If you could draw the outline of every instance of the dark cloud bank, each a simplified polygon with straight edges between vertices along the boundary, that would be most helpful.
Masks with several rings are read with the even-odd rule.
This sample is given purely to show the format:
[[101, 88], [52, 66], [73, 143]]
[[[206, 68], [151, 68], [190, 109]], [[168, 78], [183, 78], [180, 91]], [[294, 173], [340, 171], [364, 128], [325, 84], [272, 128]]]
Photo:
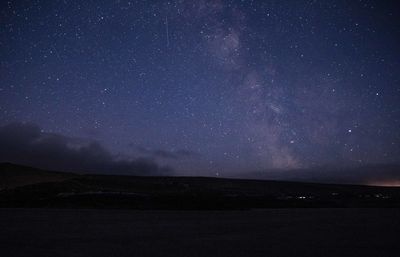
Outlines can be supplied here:
[[[126, 159], [114, 155], [108, 151], [98, 141], [88, 141], [66, 137], [59, 134], [42, 132], [39, 126], [33, 124], [17, 123], [0, 126], [0, 162], [8, 162], [32, 166], [45, 169], [90, 173], [117, 174], [142, 175], [173, 175], [173, 169], [158, 165], [153, 159], [139, 158]], [[341, 168], [335, 167], [324, 167], [309, 169], [277, 170], [271, 170], [259, 172], [247, 172], [234, 175], [226, 173], [228, 177], [281, 180], [331, 183], [380, 184], [392, 185], [400, 182], [400, 165], [369, 165], [367, 166]], [[188, 158], [197, 153], [181, 150], [171, 152], [160, 150], [149, 150], [141, 147], [139, 152], [144, 152], [155, 159], [160, 158], [171, 159]]]
[[171, 159], [173, 160], [186, 159], [194, 157], [198, 157], [201, 155], [198, 153], [193, 151], [185, 150], [168, 151], [159, 149], [154, 150], [150, 149], [140, 146], [135, 147], [134, 145], [130, 145], [134, 147], [137, 152], [146, 156], [150, 156], [154, 158], [161, 159]]
[[110, 153], [98, 141], [87, 141], [66, 137], [59, 134], [42, 132], [40, 128], [36, 124], [13, 123], [0, 127], [0, 162], [9, 162], [19, 164], [28, 165], [45, 169], [91, 173], [123, 174], [138, 175], [170, 175], [173, 171], [169, 168], [160, 166], [152, 160], [143, 158], [129, 159], [123, 159]]

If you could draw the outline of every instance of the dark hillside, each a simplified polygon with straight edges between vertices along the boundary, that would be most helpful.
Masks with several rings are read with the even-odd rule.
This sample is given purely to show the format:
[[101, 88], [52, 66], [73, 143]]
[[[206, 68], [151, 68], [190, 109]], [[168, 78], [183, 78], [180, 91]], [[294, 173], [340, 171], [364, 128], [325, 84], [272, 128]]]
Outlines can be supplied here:
[[12, 164], [10, 163], [0, 163], [0, 190], [9, 189], [21, 186], [32, 184], [47, 182], [51, 182], [62, 181], [74, 177], [78, 176], [77, 174], [62, 172], [51, 171], [47, 171], [39, 169], [26, 166]]
[[2, 182], [5, 186], [0, 192], [0, 207], [46, 207], [69, 208], [116, 208], [139, 209], [241, 209], [289, 207], [400, 207], [400, 188], [351, 185], [341, 185], [259, 180], [230, 179], [202, 177], [151, 177], [100, 175], [77, 175], [70, 173], [51, 172], [7, 164], [3, 165]]

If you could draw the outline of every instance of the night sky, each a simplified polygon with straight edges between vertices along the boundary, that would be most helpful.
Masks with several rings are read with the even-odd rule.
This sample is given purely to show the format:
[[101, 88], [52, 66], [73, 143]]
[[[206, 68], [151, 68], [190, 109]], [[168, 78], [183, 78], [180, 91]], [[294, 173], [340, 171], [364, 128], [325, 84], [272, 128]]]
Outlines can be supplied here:
[[326, 167], [331, 169], [400, 164], [400, 8], [396, 1], [209, 1], [205, 0], [149, 1], [55, 1], [0, 1], [0, 122], [1, 160], [66, 170], [99, 171], [110, 173], [128, 172], [146, 174], [156, 171], [161, 174], [208, 176], [246, 176], [251, 173], [275, 170], [283, 174], [288, 170], [305, 170]]

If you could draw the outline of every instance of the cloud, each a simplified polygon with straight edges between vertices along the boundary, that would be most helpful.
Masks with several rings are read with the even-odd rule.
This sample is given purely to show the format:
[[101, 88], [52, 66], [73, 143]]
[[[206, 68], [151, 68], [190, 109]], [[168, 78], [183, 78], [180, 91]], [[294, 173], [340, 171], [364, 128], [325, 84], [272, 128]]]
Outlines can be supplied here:
[[139, 146], [135, 148], [139, 153], [148, 156], [152, 158], [170, 159], [177, 160], [186, 159], [194, 157], [199, 156], [199, 154], [193, 151], [185, 150], [181, 149], [181, 150], [170, 151], [159, 149], [155, 149], [155, 150]]
[[101, 145], [98, 141], [92, 140], [82, 140], [74, 138], [70, 138], [59, 134], [42, 132], [39, 126], [34, 124], [20, 123], [11, 123], [0, 127], [0, 162], [9, 162], [33, 166], [38, 168], [90, 173], [124, 174], [137, 175], [166, 175], [173, 171], [167, 167], [161, 167], [150, 159], [140, 158], [128, 158], [122, 159], [112, 154]]

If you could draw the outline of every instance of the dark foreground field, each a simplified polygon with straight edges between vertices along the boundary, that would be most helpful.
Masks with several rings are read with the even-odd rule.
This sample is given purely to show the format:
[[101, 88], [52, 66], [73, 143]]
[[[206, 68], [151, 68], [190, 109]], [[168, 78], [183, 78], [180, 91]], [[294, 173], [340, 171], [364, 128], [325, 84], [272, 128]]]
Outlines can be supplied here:
[[117, 256], [172, 256], [176, 257], [203, 256], [275, 256], [308, 256], [399, 256], [400, 250], [399, 238], [400, 228], [400, 209], [351, 209], [278, 209], [243, 211], [135, 211], [131, 210], [33, 209], [0, 209], [0, 256], [8, 257], [17, 256], [43, 257], [48, 256], [110, 257]]

